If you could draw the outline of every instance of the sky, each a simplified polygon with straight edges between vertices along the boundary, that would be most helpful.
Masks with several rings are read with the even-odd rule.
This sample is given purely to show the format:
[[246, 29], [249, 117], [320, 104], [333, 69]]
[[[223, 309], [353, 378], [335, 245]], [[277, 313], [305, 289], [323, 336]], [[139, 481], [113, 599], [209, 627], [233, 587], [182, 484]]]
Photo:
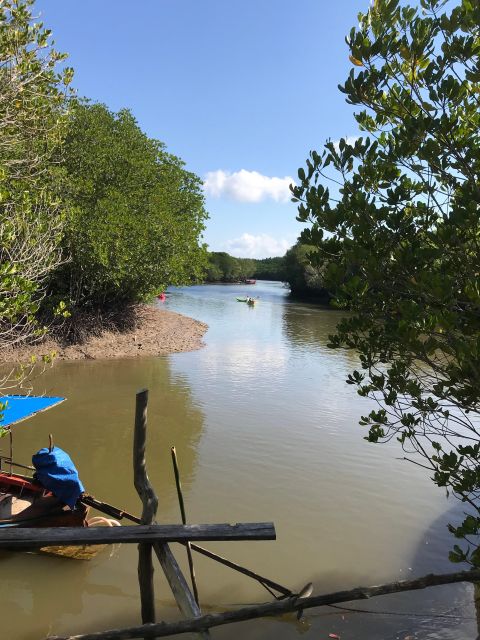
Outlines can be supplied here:
[[79, 95], [104, 103], [114, 111], [127, 107], [132, 111], [142, 129], [150, 136], [166, 142], [168, 151], [182, 158], [187, 168], [203, 180], [209, 218], [203, 238], [211, 251], [225, 251], [239, 257], [262, 258], [281, 255], [294, 244], [304, 225], [296, 221], [296, 205], [290, 201], [289, 185], [296, 180], [298, 168], [304, 165], [310, 150], [320, 149], [325, 141], [358, 134], [352, 106], [347, 104], [337, 85], [343, 83], [351, 69], [345, 37], [358, 22], [357, 13], [368, 9], [367, 0], [136, 0], [37, 0], [33, 11], [53, 33], [56, 49], [69, 54], [68, 64], [76, 70], [73, 85]]

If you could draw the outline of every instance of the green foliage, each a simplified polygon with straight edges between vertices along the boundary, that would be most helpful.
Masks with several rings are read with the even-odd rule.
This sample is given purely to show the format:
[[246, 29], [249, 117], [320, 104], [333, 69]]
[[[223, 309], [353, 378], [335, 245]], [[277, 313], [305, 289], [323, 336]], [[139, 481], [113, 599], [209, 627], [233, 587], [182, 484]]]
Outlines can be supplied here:
[[256, 268], [256, 262], [254, 259], [246, 258], [237, 258], [238, 267], [239, 273], [239, 279], [242, 281], [251, 278]]
[[252, 259], [242, 258], [236, 258], [225, 252], [212, 252], [208, 254], [208, 263], [205, 277], [208, 282], [223, 282], [230, 283], [243, 281], [251, 277], [255, 270], [256, 266], [256, 261]]
[[253, 278], [264, 280], [285, 281], [287, 280], [285, 266], [285, 257], [273, 257], [271, 258], [259, 259], [255, 260], [255, 269], [252, 275]]
[[183, 161], [166, 151], [163, 143], [149, 138], [141, 131], [131, 113], [126, 109], [113, 114], [105, 105], [78, 103], [72, 104], [72, 111], [63, 153], [63, 164], [66, 175], [61, 187], [69, 212], [63, 243], [66, 262], [57, 272], [50, 286], [53, 293], [68, 300], [71, 307], [113, 307], [147, 299], [168, 285], [186, 284], [201, 277], [205, 261], [205, 249], [198, 245], [206, 217], [200, 179], [185, 169]]
[[292, 248], [287, 251], [284, 259], [285, 279], [289, 284], [292, 296], [307, 298], [305, 297], [314, 298], [323, 302], [328, 302], [331, 296], [326, 287], [325, 276], [326, 262], [318, 261], [317, 250], [313, 245], [308, 245], [298, 241]]
[[240, 282], [251, 278], [269, 280], [278, 280], [283, 281], [286, 279], [285, 264], [285, 257], [279, 257], [260, 259], [238, 258], [232, 256], [224, 252], [212, 252], [208, 254], [208, 263], [205, 277], [207, 282]]
[[480, 224], [479, 220], [480, 198], [480, 4], [465, 0], [454, 6], [441, 0], [420, 0], [418, 8], [393, 0], [376, 0], [347, 39], [354, 67], [342, 89], [349, 103], [361, 107], [355, 116], [360, 129], [369, 135], [352, 142], [327, 143], [322, 153], [312, 151], [304, 169], [299, 170], [300, 185], [293, 189], [299, 220], [312, 224], [302, 235], [303, 241], [317, 247], [319, 254], [330, 261], [326, 279], [340, 306], [348, 304], [354, 313], [340, 324], [330, 346], [357, 349], [362, 370], [353, 372], [347, 381], [358, 386], [361, 395], [375, 398], [383, 408], [363, 418], [370, 442], [378, 442], [397, 437], [410, 458], [430, 469], [435, 483], [458, 496], [472, 512], [453, 532], [470, 543], [466, 552], [457, 547], [450, 558], [480, 566], [478, 546], [480, 473], [479, 441], [480, 425]]
[[65, 131], [65, 92], [73, 74], [69, 68], [61, 74], [56, 71], [56, 64], [65, 57], [50, 47], [50, 33], [42, 24], [33, 22], [30, 8], [33, 4], [31, 0], [5, 0], [0, 7], [0, 128], [2, 132], [0, 146], [0, 347], [7, 347], [38, 336], [43, 332], [36, 315], [40, 303], [45, 294], [45, 280], [60, 260], [59, 244], [63, 221], [58, 199], [53, 193], [52, 184], [57, 172], [52, 160], [62, 141]]

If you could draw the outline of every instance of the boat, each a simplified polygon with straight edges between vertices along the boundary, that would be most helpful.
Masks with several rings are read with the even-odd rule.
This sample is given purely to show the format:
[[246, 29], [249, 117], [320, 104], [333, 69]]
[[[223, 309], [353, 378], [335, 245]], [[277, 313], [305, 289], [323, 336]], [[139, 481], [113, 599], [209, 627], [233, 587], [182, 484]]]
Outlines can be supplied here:
[[0, 528], [25, 527], [39, 527], [88, 526], [87, 517], [89, 508], [81, 503], [73, 510], [63, 503], [52, 493], [32, 479], [22, 475], [1, 471], [0, 476]]
[[[120, 522], [111, 516], [122, 518], [126, 513], [85, 493], [77, 471], [69, 455], [61, 449], [53, 445], [53, 439], [50, 434], [49, 446], [39, 450], [32, 458], [33, 467], [17, 463], [12, 460], [13, 442], [11, 426], [63, 402], [65, 398], [40, 396], [18, 396], [0, 396], [0, 437], [8, 435], [10, 440], [10, 456], [0, 455], [0, 529], [5, 528], [40, 527], [44, 528], [59, 527], [120, 526]], [[39, 553], [83, 561], [92, 559], [107, 546], [105, 544], [94, 545], [47, 546], [31, 550]], [[98, 516], [88, 519], [90, 506], [108, 515], [109, 517]], [[13, 472], [13, 466], [33, 473], [33, 477]]]
[[250, 285], [254, 285], [256, 284], [256, 280], [254, 279], [248, 279], [243, 283]]
[[[50, 443], [50, 447], [39, 450], [33, 457], [34, 467], [17, 463], [12, 460], [13, 442], [11, 426], [62, 403], [66, 398], [14, 395], [0, 398], [1, 407], [0, 430], [10, 438], [10, 456], [0, 455], [0, 528], [29, 527], [88, 526], [87, 518], [89, 507], [81, 503], [79, 499], [84, 490], [72, 461], [66, 452]], [[13, 472], [13, 467], [34, 472], [33, 477]]]
[[242, 302], [246, 303], [251, 306], [254, 306], [257, 301], [256, 299], [250, 297], [246, 297], [242, 298], [241, 297], [237, 297], [236, 299], [238, 302]]

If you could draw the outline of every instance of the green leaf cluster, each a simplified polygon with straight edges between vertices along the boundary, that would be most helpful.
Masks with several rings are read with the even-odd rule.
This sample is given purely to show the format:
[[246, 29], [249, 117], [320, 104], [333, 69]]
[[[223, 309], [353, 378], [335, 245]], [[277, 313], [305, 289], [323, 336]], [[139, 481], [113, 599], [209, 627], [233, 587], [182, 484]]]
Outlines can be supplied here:
[[0, 349], [40, 339], [53, 324], [61, 331], [77, 318], [103, 317], [102, 312], [112, 308], [116, 311], [137, 302], [149, 299], [168, 285], [183, 284], [202, 279], [206, 262], [206, 249], [201, 240], [206, 217], [201, 180], [187, 169], [183, 161], [167, 151], [164, 144], [147, 136], [127, 109], [114, 113], [105, 106], [75, 99], [69, 88], [73, 75], [72, 68], [57, 69], [66, 57], [53, 49], [50, 31], [33, 17], [33, 0], [6, 0], [0, 4], [0, 236]]
[[[480, 4], [466, 0], [451, 4], [440, 0], [421, 0], [415, 7], [397, 0], [376, 0], [367, 13], [359, 15], [359, 27], [351, 30], [347, 40], [353, 66], [341, 90], [356, 109], [355, 118], [363, 135], [352, 141], [327, 142], [322, 152], [312, 151], [291, 193], [298, 206], [298, 219], [309, 225], [302, 234], [302, 241], [315, 247], [321, 259], [331, 263], [326, 272], [326, 286], [335, 293], [336, 302], [353, 310], [331, 338], [331, 346], [358, 350], [361, 370], [351, 374], [347, 382], [357, 385], [360, 394], [375, 399], [382, 407], [361, 419], [368, 432], [367, 439], [375, 443], [397, 437], [409, 458], [431, 471], [434, 482], [461, 498], [477, 516], [480, 512], [480, 462], [478, 444], [480, 436]], [[473, 541], [462, 558], [479, 567], [478, 542]], [[470, 525], [455, 529], [465, 540], [470, 533]]]
[[163, 143], [150, 138], [142, 132], [130, 111], [124, 109], [115, 114], [104, 105], [77, 101], [72, 103], [68, 131], [62, 151], [62, 163], [65, 173], [61, 186], [64, 201], [68, 212], [62, 244], [65, 262], [57, 271], [50, 285], [52, 294], [68, 301], [70, 309], [82, 307], [118, 307], [150, 298], [170, 285], [184, 284], [201, 278], [206, 259], [206, 251], [199, 241], [207, 217], [201, 183], [198, 177], [185, 169], [184, 164], [179, 158], [167, 152]]
[[292, 296], [302, 298], [312, 298], [326, 303], [331, 299], [331, 295], [328, 289], [325, 276], [328, 265], [327, 260], [318, 260], [318, 252], [313, 245], [298, 242], [286, 252], [284, 261], [285, 265], [285, 281], [288, 282]]
[[58, 73], [56, 66], [65, 56], [52, 49], [50, 33], [40, 22], [33, 22], [31, 11], [33, 0], [6, 0], [0, 4], [0, 293], [0, 349], [39, 337], [44, 330], [37, 317], [38, 308], [45, 295], [47, 278], [60, 261], [59, 241], [63, 226], [62, 210], [54, 186], [58, 170], [54, 160], [65, 134], [67, 117], [65, 100], [71, 78], [71, 69]]
[[286, 281], [285, 261], [285, 257], [277, 257], [261, 259], [241, 258], [234, 257], [225, 252], [209, 252], [205, 276], [206, 282], [222, 282], [226, 283], [241, 282], [251, 278], [267, 280], [275, 280]]

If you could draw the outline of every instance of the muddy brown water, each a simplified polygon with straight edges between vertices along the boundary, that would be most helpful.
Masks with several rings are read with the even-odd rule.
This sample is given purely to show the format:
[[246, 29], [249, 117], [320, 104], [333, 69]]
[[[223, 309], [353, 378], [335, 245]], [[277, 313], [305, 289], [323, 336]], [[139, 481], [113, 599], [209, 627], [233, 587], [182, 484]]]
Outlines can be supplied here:
[[[327, 349], [328, 336], [339, 317], [336, 312], [290, 301], [281, 283], [265, 282], [252, 286], [206, 286], [172, 290], [165, 307], [204, 321], [209, 325], [204, 348], [195, 352], [138, 360], [61, 362], [37, 380], [36, 391], [68, 397], [63, 405], [15, 427], [15, 458], [28, 464], [31, 454], [48, 443], [48, 434], [73, 457], [88, 492], [137, 514], [141, 510], [132, 477], [132, 435], [135, 393], [142, 386], [150, 389], [147, 461], [149, 476], [159, 496], [158, 522], [180, 522], [169, 449], [176, 445], [189, 522], [274, 521], [278, 539], [273, 542], [229, 542], [204, 545], [295, 590], [312, 580], [315, 594], [455, 569], [446, 558], [451, 543], [445, 523], [459, 519], [462, 509], [431, 483], [427, 472], [401, 460], [401, 451], [396, 444], [377, 446], [365, 442], [357, 419], [370, 408], [343, 380], [356, 363], [355, 354]], [[65, 635], [133, 625], [140, 623], [136, 545], [125, 545], [105, 551], [88, 563], [26, 554], [0, 554], [1, 640], [39, 640], [50, 634]], [[344, 606], [374, 612], [364, 613], [328, 608], [307, 611], [301, 623], [293, 616], [250, 622], [213, 630], [212, 637], [242, 639], [328, 638], [333, 632], [343, 639], [457, 639], [477, 637], [471, 587], [462, 584]], [[194, 556], [202, 609], [209, 612], [270, 599], [269, 594], [253, 581], [202, 557]], [[157, 619], [174, 620], [179, 616], [159, 568], [155, 575]], [[245, 294], [261, 297], [253, 309], [235, 299]], [[184, 549], [172, 546], [186, 569]]]

